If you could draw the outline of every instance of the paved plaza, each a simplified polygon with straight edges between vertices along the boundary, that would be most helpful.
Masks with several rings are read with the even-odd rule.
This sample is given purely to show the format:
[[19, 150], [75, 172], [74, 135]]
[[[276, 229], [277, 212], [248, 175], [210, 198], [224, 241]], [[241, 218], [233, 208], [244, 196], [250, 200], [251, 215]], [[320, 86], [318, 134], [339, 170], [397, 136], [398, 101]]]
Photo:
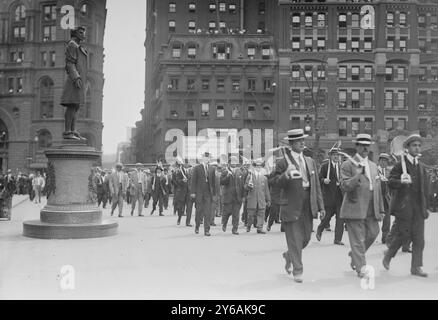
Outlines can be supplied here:
[[[344, 234], [345, 247], [333, 246], [333, 232], [324, 232], [322, 242], [317, 242], [313, 233], [310, 245], [303, 251], [304, 271], [304, 284], [298, 284], [285, 274], [282, 253], [287, 246], [278, 224], [266, 235], [257, 235], [254, 229], [249, 235], [241, 224], [238, 236], [232, 235], [230, 230], [223, 234], [216, 217], [217, 227], [212, 227], [212, 237], [204, 237], [202, 232], [197, 236], [192, 228], [176, 225], [176, 217], [171, 209], [167, 210], [164, 217], [150, 216], [150, 209], [146, 209], [145, 218], [130, 216], [130, 208], [125, 207], [123, 219], [113, 218], [119, 222], [119, 235], [109, 238], [82, 240], [41, 240], [22, 237], [22, 221], [38, 219], [40, 209], [45, 204], [37, 205], [27, 200], [14, 207], [11, 222], [0, 222], [0, 299], [292, 299], [438, 299], [438, 213], [432, 214], [426, 224], [426, 247], [424, 252], [425, 270], [430, 276], [426, 279], [410, 276], [410, 254], [400, 252], [392, 262], [390, 271], [384, 270], [381, 262], [384, 245], [377, 243], [373, 245], [367, 255], [368, 263], [375, 267], [375, 289], [363, 290], [355, 272], [350, 270], [348, 256], [348, 235]], [[65, 290], [61, 288], [61, 268], [66, 265], [73, 266], [75, 273], [75, 290]], [[107, 208], [104, 212], [104, 218], [111, 218]]]

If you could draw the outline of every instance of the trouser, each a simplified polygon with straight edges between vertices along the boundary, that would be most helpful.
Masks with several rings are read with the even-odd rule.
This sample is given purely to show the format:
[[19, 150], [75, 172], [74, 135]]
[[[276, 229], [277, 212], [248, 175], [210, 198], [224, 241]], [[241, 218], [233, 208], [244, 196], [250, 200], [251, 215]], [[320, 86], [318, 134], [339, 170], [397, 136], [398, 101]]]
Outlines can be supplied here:
[[424, 217], [422, 216], [421, 207], [419, 204], [414, 202], [411, 206], [413, 214], [411, 219], [400, 219], [396, 217], [393, 230], [391, 231], [393, 236], [392, 240], [389, 244], [388, 254], [391, 258], [395, 257], [397, 251], [409, 241], [412, 240], [412, 247], [411, 270], [418, 268], [423, 266], [423, 252], [425, 244], [424, 235]]
[[242, 222], [244, 222], [245, 226], [247, 223], [247, 218], [248, 214], [247, 207], [247, 199], [245, 198], [243, 205]]
[[216, 204], [217, 200], [214, 200], [213, 196], [212, 199], [210, 206], [211, 204], [211, 210], [210, 208], [211, 213], [210, 218], [210, 226], [213, 225], [215, 225], [215, 220]]
[[366, 265], [366, 259], [365, 254], [369, 248], [374, 242], [378, 235], [380, 230], [378, 222], [374, 214], [374, 206], [373, 197], [371, 197], [369, 204], [367, 215], [366, 219], [346, 219], [348, 233], [351, 249], [351, 255], [353, 264], [358, 272]]
[[167, 211], [169, 200], [169, 195], [167, 192], [167, 194], [163, 196], [163, 203], [164, 209], [166, 209]]
[[272, 203], [269, 209], [268, 227], [270, 227], [272, 226], [274, 222], [279, 222], [280, 206], [279, 204], [273, 203]]
[[223, 208], [222, 221], [222, 225], [226, 227], [228, 223], [229, 217], [232, 216], [232, 232], [237, 232], [239, 224], [239, 217], [240, 213], [241, 203], [236, 201], [232, 201], [234, 202], [226, 203], [224, 204]]
[[126, 200], [127, 204], [130, 204], [131, 202], [131, 195], [129, 191], [127, 191], [126, 196]]
[[389, 233], [391, 225], [391, 216], [389, 210], [389, 206], [388, 201], [384, 198], [383, 198], [385, 214], [383, 218], [381, 232], [382, 230], [382, 243], [386, 243], [386, 240], [387, 236]]
[[285, 234], [288, 250], [285, 254], [286, 260], [292, 262], [293, 268], [293, 276], [303, 274], [302, 251], [308, 244], [310, 242], [313, 224], [313, 218], [310, 206], [310, 190], [304, 191], [301, 214], [297, 221], [290, 222], [283, 221], [282, 224]]
[[103, 203], [104, 194], [103, 190], [97, 192], [97, 196], [98, 208], [102, 202]]
[[187, 226], [190, 225], [191, 221], [192, 211], [194, 202], [192, 198], [191, 199], [189, 192], [186, 197], [185, 208], [186, 206], [186, 224]]
[[344, 229], [344, 220], [340, 218], [340, 206], [336, 206], [334, 207], [325, 207], [325, 216], [322, 220], [317, 229], [317, 234], [322, 234], [322, 233], [327, 226], [329, 226], [331, 218], [334, 216], [336, 217], [335, 232], [335, 236], [334, 241], [337, 242], [343, 241], [342, 240]]
[[124, 201], [122, 193], [122, 186], [120, 186], [119, 189], [118, 194], [113, 195], [112, 198], [112, 209], [111, 213], [112, 215], [116, 208], [118, 205], [119, 212], [119, 216], [122, 216], [123, 204]]
[[152, 197], [150, 192], [147, 192], [144, 197], [144, 208], [148, 208], [151, 197]]
[[217, 218], [218, 217], [222, 216], [223, 212], [223, 200], [221, 195], [219, 195], [215, 198], [214, 205], [214, 214]]
[[[388, 248], [389, 248], [391, 244], [394, 239], [394, 235], [397, 229], [398, 229], [397, 224], [401, 223], [395, 219], [394, 222], [393, 222], [390, 230], [386, 237], [385, 242]], [[411, 239], [412, 238], [408, 237], [404, 239], [403, 243], [402, 248], [407, 250], [408, 249], [410, 248], [411, 240]]]
[[206, 195], [198, 196], [196, 198], [195, 207], [196, 209], [195, 214], [195, 218], [196, 228], [199, 229], [201, 222], [202, 221], [203, 221], [204, 229], [205, 232], [209, 232], [210, 228], [211, 216], [213, 214], [211, 208], [212, 198], [210, 194], [204, 194]]
[[142, 192], [137, 192], [137, 194], [131, 197], [132, 204], [131, 205], [131, 215], [134, 211], [136, 206], [137, 201], [138, 203], [138, 209], [137, 209], [139, 217], [141, 215], [142, 215], [144, 200]]
[[154, 212], [156, 209], [157, 203], [159, 207], [159, 212], [160, 214], [163, 213], [163, 210], [164, 196], [160, 193], [153, 195], [153, 203], [152, 208]]
[[185, 208], [186, 204], [185, 199], [181, 200], [175, 200], [175, 196], [174, 198], [173, 203], [174, 208], [176, 211], [178, 215], [178, 222], [180, 222], [184, 213]]
[[37, 201], [38, 198], [38, 202], [41, 203], [41, 196], [42, 190], [41, 186], [36, 186], [35, 191], [35, 204]]
[[264, 223], [265, 208], [260, 208], [257, 204], [257, 208], [249, 208], [247, 209], [248, 213], [247, 222], [247, 230], [251, 230], [250, 229], [254, 222], [254, 219], [256, 219], [256, 227], [258, 231], [262, 231]]

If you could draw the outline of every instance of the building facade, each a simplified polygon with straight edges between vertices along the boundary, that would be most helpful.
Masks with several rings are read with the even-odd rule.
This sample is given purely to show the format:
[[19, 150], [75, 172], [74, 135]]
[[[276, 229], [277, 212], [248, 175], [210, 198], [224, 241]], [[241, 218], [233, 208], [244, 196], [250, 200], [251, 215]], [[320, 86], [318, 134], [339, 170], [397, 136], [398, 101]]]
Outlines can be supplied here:
[[151, 162], [163, 157], [169, 142], [164, 141], [167, 130], [178, 128], [187, 133], [188, 120], [196, 121], [198, 131], [205, 128], [274, 129], [274, 145], [293, 127], [305, 127], [313, 139], [320, 136], [320, 148], [327, 149], [340, 139], [347, 147], [358, 132], [367, 132], [376, 137], [375, 152], [388, 151], [388, 144], [395, 131], [417, 131], [430, 141], [437, 134], [438, 96], [438, 2], [429, 0], [383, 1], [288, 0], [268, 1], [147, 1], [145, 110], [141, 122], [137, 123], [136, 153], [139, 161]]
[[87, 38], [85, 45], [89, 52], [89, 73], [85, 83], [87, 87], [85, 104], [79, 111], [77, 129], [88, 139], [88, 143], [101, 151], [102, 141], [102, 132], [103, 64], [104, 56], [103, 41], [106, 17], [106, 0], [96, 0], [76, 1], [71, 0], [47, 1], [15, 1], [5, 0], [0, 3], [0, 130], [1, 134], [0, 151], [0, 167], [3, 172], [8, 169], [25, 172], [46, 167], [46, 159], [43, 151], [50, 147], [54, 141], [61, 140], [64, 129], [64, 107], [60, 106], [60, 100], [66, 77], [64, 56], [65, 44], [70, 38], [70, 32], [61, 27], [61, 20], [65, 13], [60, 11], [64, 5], [72, 5], [75, 9], [76, 25], [85, 25]]

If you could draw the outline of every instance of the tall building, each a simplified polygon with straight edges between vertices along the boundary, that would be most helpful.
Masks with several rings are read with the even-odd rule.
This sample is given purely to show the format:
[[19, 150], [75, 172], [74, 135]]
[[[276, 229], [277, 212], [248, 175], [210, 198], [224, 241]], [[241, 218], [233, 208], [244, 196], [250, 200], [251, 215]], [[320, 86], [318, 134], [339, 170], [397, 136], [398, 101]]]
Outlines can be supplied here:
[[46, 167], [46, 159], [43, 151], [51, 146], [53, 142], [61, 139], [64, 128], [64, 107], [60, 106], [60, 100], [66, 77], [64, 56], [65, 44], [70, 38], [70, 31], [61, 28], [61, 19], [66, 15], [63, 6], [70, 5], [75, 8], [76, 25], [85, 25], [87, 38], [85, 45], [89, 52], [89, 76], [84, 82], [87, 87], [85, 106], [79, 110], [78, 129], [88, 140], [88, 144], [101, 150], [102, 142], [102, 124], [103, 70], [104, 51], [103, 44], [106, 16], [106, 0], [97, 0], [75, 1], [71, 0], [47, 1], [22, 1], [2, 0], [0, 6], [0, 168], [3, 172], [9, 169], [26, 172], [35, 169], [42, 169]]
[[387, 150], [391, 135], [399, 130], [416, 131], [428, 139], [437, 134], [438, 95], [438, 2], [430, 0], [380, 1], [336, 0], [218, 1], [152, 1], [147, 2], [145, 107], [141, 122], [137, 122], [136, 152], [138, 161], [152, 162], [164, 157], [166, 147], [165, 134], [169, 129], [180, 128], [187, 134], [187, 120], [196, 121], [197, 131], [207, 128], [274, 128], [274, 145], [284, 137], [291, 127], [306, 128], [313, 138], [320, 137], [320, 148], [329, 149], [335, 141], [342, 140], [345, 147], [351, 145], [351, 140], [359, 132], [367, 132], [376, 137], [375, 153]]

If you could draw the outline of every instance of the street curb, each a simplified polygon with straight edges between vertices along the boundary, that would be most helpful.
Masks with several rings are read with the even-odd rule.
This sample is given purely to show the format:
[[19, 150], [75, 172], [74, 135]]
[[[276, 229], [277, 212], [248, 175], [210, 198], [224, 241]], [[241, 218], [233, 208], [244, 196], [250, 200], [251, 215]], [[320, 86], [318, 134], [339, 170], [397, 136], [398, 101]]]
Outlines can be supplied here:
[[27, 200], [29, 200], [29, 197], [27, 196], [20, 199], [20, 200], [12, 205], [12, 208], [15, 208], [16, 207], [22, 203]]

